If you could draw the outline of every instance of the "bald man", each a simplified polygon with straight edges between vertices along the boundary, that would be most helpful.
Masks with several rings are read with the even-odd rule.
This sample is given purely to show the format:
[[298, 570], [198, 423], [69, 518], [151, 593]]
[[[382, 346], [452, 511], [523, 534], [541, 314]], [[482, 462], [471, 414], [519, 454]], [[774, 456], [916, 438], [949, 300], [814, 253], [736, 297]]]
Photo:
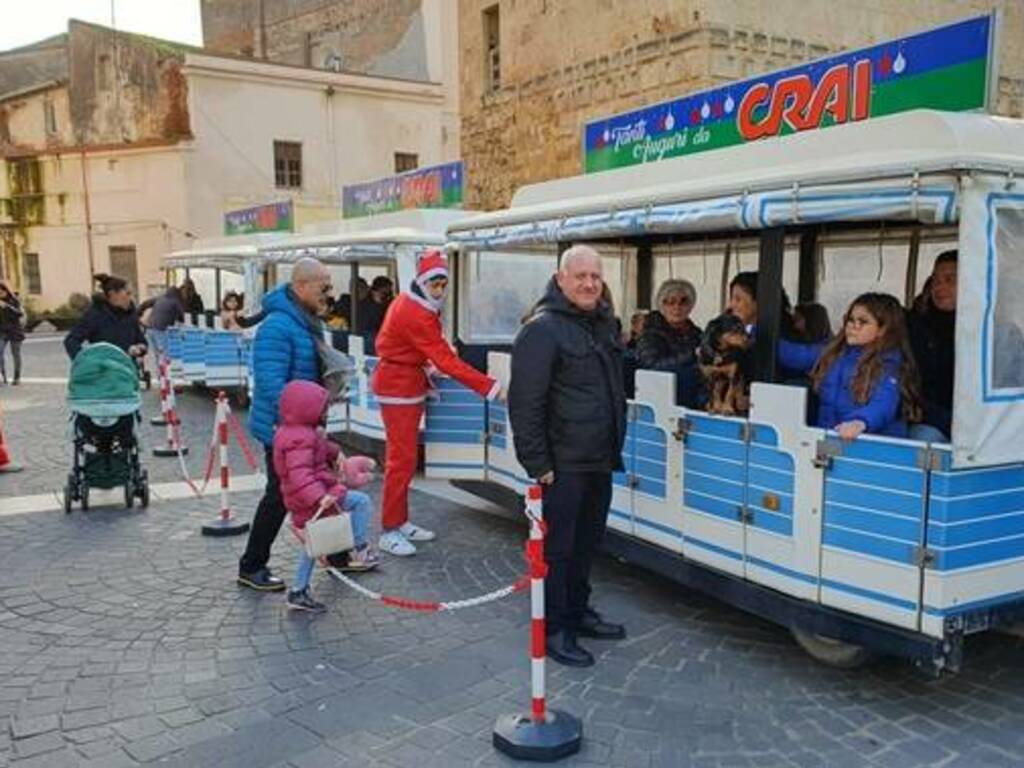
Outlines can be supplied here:
[[322, 263], [312, 258], [304, 258], [295, 263], [290, 283], [277, 287], [263, 298], [262, 307], [266, 315], [256, 334], [253, 351], [254, 390], [249, 419], [250, 431], [265, 447], [267, 483], [265, 492], [256, 510], [246, 549], [240, 560], [238, 583], [259, 591], [279, 591], [285, 588], [284, 581], [273, 575], [267, 565], [272, 545], [286, 516], [286, 512], [272, 458], [272, 444], [281, 392], [290, 380], [320, 381], [320, 366], [317, 345], [322, 338], [322, 327], [319, 317], [327, 309], [331, 285], [330, 273]]
[[549, 570], [544, 586], [547, 615], [547, 655], [561, 664], [582, 667], [593, 665], [593, 655], [577, 643], [578, 636], [611, 640], [625, 638], [625, 627], [605, 621], [589, 603], [591, 562], [605, 530], [611, 498], [612, 472], [622, 469], [621, 453], [624, 441], [626, 402], [623, 383], [623, 341], [609, 304], [602, 299], [603, 279], [601, 257], [593, 248], [579, 244], [563, 253], [559, 270], [517, 336], [513, 346], [508, 404], [517, 458], [530, 476], [543, 487], [543, 515], [548, 528], [544, 551]]

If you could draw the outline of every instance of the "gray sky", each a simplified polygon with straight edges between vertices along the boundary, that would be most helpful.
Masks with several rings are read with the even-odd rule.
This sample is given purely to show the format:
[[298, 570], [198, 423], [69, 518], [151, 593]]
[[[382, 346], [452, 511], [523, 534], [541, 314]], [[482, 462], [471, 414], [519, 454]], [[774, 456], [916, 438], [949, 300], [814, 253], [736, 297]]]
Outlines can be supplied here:
[[[110, 26], [112, 1], [108, 0], [4, 0], [0, 5], [4, 19], [0, 24], [0, 51], [28, 44], [66, 31], [68, 18], [73, 18]], [[150, 35], [164, 39], [198, 45], [202, 44], [199, 0], [113, 0], [117, 29]]]

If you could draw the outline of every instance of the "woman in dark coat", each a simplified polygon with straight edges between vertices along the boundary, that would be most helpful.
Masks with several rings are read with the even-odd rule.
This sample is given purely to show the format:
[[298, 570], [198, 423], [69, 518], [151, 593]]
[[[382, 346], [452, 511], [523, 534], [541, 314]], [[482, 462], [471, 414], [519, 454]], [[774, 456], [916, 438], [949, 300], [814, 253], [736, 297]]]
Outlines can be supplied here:
[[696, 407], [702, 390], [695, 352], [701, 343], [702, 330], [689, 318], [697, 300], [695, 287], [689, 281], [678, 279], [666, 280], [659, 288], [656, 297], [656, 308], [647, 315], [642, 332], [636, 344], [636, 362], [638, 368], [672, 372], [677, 376], [677, 403], [689, 407]]
[[22, 365], [21, 344], [25, 337], [23, 326], [23, 320], [25, 312], [19, 300], [6, 282], [0, 282], [0, 377], [5, 385], [8, 381], [5, 367], [6, 347], [10, 344], [14, 365], [12, 384], [19, 385]]
[[84, 343], [108, 342], [117, 346], [133, 357], [140, 358], [146, 354], [147, 344], [132, 297], [132, 290], [124, 279], [101, 274], [94, 277], [102, 292], [94, 295], [92, 304], [79, 321], [69, 332], [63, 344], [70, 358], [75, 358]]

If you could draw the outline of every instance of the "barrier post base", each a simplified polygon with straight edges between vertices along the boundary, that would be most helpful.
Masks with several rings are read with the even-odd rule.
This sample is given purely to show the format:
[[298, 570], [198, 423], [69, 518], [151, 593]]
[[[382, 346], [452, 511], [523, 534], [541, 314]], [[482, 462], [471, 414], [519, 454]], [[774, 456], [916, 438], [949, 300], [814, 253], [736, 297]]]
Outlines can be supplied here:
[[548, 710], [544, 722], [536, 722], [527, 715], [503, 715], [498, 717], [493, 732], [492, 746], [513, 759], [539, 762], [552, 762], [579, 752], [582, 740], [582, 725], [579, 719], [560, 710]]
[[0, 467], [0, 474], [13, 473], [21, 472], [24, 468], [20, 465], [12, 463], [8, 463]]
[[166, 418], [162, 416], [154, 416], [150, 418], [149, 423], [153, 426], [166, 426], [167, 422]]
[[241, 521], [232, 517], [227, 518], [219, 518], [212, 522], [203, 525], [201, 529], [202, 535], [214, 537], [225, 537], [241, 535], [247, 533], [250, 528], [250, 523]]
[[[153, 447], [153, 455], [157, 457], [174, 457], [178, 455], [179, 450], [168, 446], [162, 447]], [[181, 456], [188, 455], [188, 447], [183, 445], [180, 449]]]

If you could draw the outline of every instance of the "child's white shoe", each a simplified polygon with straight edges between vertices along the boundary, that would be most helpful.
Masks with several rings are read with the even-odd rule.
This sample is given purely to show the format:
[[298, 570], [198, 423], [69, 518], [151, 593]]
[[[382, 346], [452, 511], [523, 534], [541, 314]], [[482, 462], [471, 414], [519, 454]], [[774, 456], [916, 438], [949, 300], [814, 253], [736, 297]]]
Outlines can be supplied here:
[[416, 525], [408, 521], [398, 529], [405, 538], [409, 541], [433, 541], [436, 537], [434, 532]]
[[405, 537], [400, 529], [384, 531], [379, 540], [379, 549], [392, 555], [402, 557], [414, 555], [417, 551], [415, 546]]

